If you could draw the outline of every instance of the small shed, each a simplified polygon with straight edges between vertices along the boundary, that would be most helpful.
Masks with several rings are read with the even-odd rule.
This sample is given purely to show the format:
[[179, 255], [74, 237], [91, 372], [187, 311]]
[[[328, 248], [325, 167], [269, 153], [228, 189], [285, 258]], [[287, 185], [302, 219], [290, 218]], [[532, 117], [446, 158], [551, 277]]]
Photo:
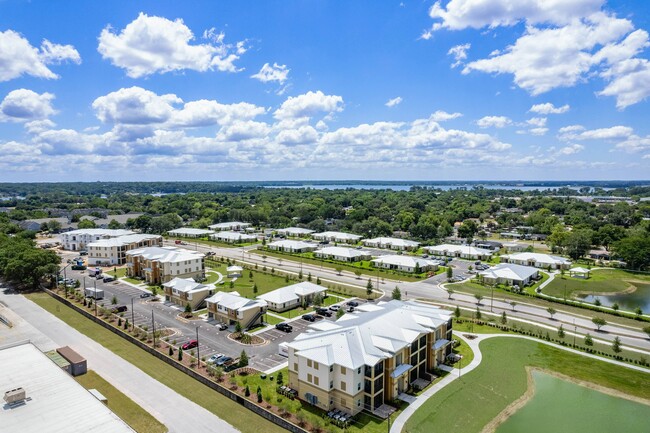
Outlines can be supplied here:
[[239, 266], [234, 265], [227, 268], [227, 274], [228, 278], [235, 278], [240, 277], [242, 276], [243, 268]]
[[574, 267], [569, 270], [570, 277], [587, 279], [590, 277], [590, 269], [588, 269], [581, 267]]
[[84, 374], [87, 372], [87, 362], [85, 358], [84, 358], [75, 351], [68, 346], [59, 348], [55, 351], [64, 358], [70, 363], [71, 367], [70, 372], [72, 376], [76, 376]]

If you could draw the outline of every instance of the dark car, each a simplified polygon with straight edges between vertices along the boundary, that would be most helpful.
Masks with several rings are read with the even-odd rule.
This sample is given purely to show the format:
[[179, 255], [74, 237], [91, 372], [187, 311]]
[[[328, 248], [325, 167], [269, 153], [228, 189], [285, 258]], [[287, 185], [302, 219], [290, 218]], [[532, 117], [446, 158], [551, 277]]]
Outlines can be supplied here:
[[71, 268], [73, 270], [86, 270], [86, 266], [82, 265], [72, 265]]
[[302, 319], [312, 322], [314, 322], [316, 320], [316, 316], [313, 314], [306, 314], [302, 316]]
[[351, 301], [347, 302], [347, 304], [348, 306], [357, 307], [359, 306], [359, 303], [356, 301]]
[[215, 363], [216, 366], [221, 366], [229, 364], [233, 361], [233, 358], [228, 356], [224, 356], [217, 360]]
[[142, 293], [141, 295], [140, 293], [140, 298], [147, 298], [152, 296], [152, 294], [150, 293]]
[[106, 283], [115, 281], [115, 278], [112, 276], [106, 276], [103, 278], [103, 282]]
[[291, 333], [293, 329], [292, 326], [286, 323], [279, 323], [275, 325], [275, 328], [281, 331], [289, 333], [290, 331]]
[[218, 329], [221, 331], [227, 330], [228, 329], [228, 325], [224, 324], [226, 323], [222, 323], [218, 325]]
[[347, 312], [351, 312], [355, 311], [355, 307], [353, 306], [348, 306], [346, 309]]
[[332, 316], [332, 312], [329, 309], [325, 308], [317, 308], [316, 311], [317, 314], [323, 316], [330, 317]]
[[101, 273], [97, 273], [95, 276], [95, 278], [99, 280], [99, 279], [103, 279], [104, 277], [105, 276]]
[[88, 252], [84, 250], [83, 250], [79, 252], [80, 257], [81, 256], [88, 255]]
[[121, 306], [116, 306], [111, 309], [111, 312], [114, 313], [118, 313], [125, 312], [128, 310], [127, 306], [123, 305], [119, 305]]
[[183, 350], [188, 350], [194, 348], [196, 348], [198, 345], [198, 341], [196, 340], [191, 340], [181, 346]]

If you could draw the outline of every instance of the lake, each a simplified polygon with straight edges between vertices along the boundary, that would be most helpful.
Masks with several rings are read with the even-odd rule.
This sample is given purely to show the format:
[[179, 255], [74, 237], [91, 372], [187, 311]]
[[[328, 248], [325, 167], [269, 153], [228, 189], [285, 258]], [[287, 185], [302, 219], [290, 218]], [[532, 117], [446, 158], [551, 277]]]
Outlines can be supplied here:
[[650, 284], [634, 283], [637, 287], [637, 290], [631, 293], [603, 296], [605, 295], [578, 295], [577, 298], [583, 302], [594, 303], [596, 298], [598, 298], [603, 306], [611, 307], [614, 303], [618, 304], [620, 309], [629, 311], [633, 311], [639, 306], [646, 314], [650, 312]]
[[[298, 185], [262, 185], [266, 188], [310, 189], [321, 190], [343, 190], [347, 189], [368, 190], [380, 190], [409, 191], [412, 186], [424, 186], [439, 189], [445, 191], [459, 189], [466, 189], [471, 190], [472, 188], [481, 186], [486, 189], [503, 190], [536, 191], [543, 191], [560, 188], [560, 186], [532, 186], [522, 185], [476, 184], [412, 184], [353, 184], [313, 184], [305, 183]], [[565, 186], [571, 189], [576, 190], [580, 189], [580, 186]], [[604, 191], [612, 188], [603, 188]]]
[[650, 406], [613, 396], [572, 383], [538, 371], [532, 371], [535, 387], [535, 392], [532, 398], [496, 429], [496, 433], [546, 433], [550, 432], [593, 433], [608, 433], [612, 432], [639, 433], [650, 431]]

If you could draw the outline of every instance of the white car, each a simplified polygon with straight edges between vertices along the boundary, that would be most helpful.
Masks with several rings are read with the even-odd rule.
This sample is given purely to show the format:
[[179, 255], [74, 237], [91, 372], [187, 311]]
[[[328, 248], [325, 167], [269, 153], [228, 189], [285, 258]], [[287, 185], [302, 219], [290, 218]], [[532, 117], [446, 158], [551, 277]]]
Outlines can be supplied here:
[[212, 364], [216, 363], [217, 361], [226, 356], [223, 354], [214, 354], [216, 355], [212, 355], [207, 361], [207, 363]]
[[333, 305], [328, 308], [333, 311], [337, 311], [340, 310], [341, 307], [338, 305]]

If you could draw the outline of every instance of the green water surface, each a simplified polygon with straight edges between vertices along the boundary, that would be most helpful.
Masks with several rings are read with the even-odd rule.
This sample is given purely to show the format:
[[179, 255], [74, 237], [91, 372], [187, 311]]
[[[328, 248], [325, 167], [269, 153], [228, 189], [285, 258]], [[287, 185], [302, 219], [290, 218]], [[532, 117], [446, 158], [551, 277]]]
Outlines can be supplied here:
[[650, 433], [650, 406], [605, 394], [555, 377], [538, 371], [533, 371], [533, 378], [535, 385], [534, 397], [496, 429], [496, 433], [546, 433], [550, 432], [585, 433]]

